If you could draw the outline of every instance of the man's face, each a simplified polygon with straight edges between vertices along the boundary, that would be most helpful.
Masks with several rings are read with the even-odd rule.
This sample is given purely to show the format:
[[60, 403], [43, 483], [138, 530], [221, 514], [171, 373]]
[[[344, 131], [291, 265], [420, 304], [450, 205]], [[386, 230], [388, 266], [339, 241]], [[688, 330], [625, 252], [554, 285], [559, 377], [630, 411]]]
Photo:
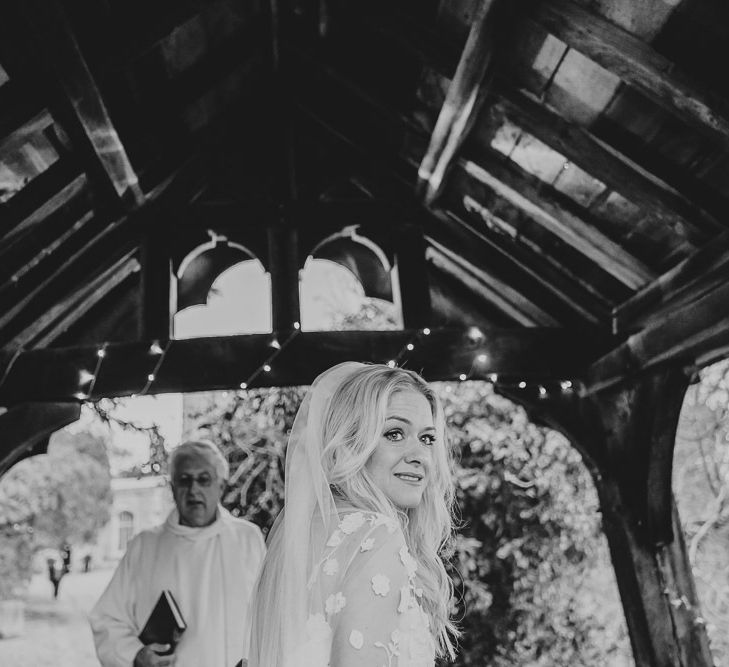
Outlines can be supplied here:
[[215, 522], [217, 505], [221, 498], [224, 486], [224, 481], [218, 477], [214, 465], [203, 456], [192, 453], [184, 455], [177, 460], [175, 474], [172, 480], [172, 488], [174, 500], [179, 513], [180, 524], [195, 527], [203, 527]]

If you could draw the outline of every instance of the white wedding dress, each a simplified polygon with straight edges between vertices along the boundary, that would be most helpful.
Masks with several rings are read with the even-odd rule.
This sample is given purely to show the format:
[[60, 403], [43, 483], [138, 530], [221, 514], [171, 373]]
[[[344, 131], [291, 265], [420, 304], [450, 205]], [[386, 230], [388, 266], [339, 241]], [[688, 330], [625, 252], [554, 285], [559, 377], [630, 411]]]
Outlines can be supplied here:
[[417, 563], [409, 553], [401, 527], [396, 520], [377, 513], [354, 510], [340, 513], [338, 525], [326, 540], [326, 548], [320, 561], [312, 564], [312, 574], [308, 586], [310, 593], [305, 643], [285, 659], [288, 667], [433, 667], [435, 658], [435, 642], [430, 629], [429, 619], [419, 602], [422, 592], [418, 585]]

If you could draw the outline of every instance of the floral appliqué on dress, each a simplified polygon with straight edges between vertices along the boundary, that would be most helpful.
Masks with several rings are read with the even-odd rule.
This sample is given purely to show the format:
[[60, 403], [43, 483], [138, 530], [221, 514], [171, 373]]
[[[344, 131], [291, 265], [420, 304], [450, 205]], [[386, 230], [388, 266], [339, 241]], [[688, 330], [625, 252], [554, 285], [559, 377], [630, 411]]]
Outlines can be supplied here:
[[[423, 595], [417, 581], [417, 563], [406, 546], [397, 520], [374, 512], [353, 511], [342, 516], [337, 527], [327, 541], [327, 549], [313, 576], [320, 572], [325, 575], [329, 593], [320, 612], [312, 610], [307, 626], [307, 642], [298, 658], [308, 667], [329, 667], [334, 633], [343, 633], [339, 650], [349, 651], [372, 652], [372, 667], [434, 667], [435, 645], [428, 616], [421, 607], [418, 598]], [[371, 555], [380, 553], [380, 560], [371, 560], [366, 580], [345, 595], [351, 564], [356, 563], [358, 568], [367, 563]], [[352, 593], [369, 611], [370, 616], [357, 614], [358, 601], [347, 600]], [[402, 545], [393, 552], [392, 562], [382, 560], [392, 547], [394, 541]], [[375, 631], [369, 622], [372, 617], [377, 619], [379, 630]], [[353, 622], [351, 618], [360, 618], [362, 625]], [[382, 625], [389, 623], [390, 627], [385, 632]], [[392, 587], [392, 577], [399, 582]], [[347, 604], [355, 604], [352, 608], [348, 612]]]

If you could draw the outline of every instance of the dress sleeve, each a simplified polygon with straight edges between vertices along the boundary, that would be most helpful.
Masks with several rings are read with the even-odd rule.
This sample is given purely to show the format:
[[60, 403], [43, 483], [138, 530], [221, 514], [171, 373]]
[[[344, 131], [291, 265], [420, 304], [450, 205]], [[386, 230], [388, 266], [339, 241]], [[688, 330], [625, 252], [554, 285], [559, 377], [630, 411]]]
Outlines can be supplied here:
[[137, 536], [130, 544], [107, 587], [91, 611], [89, 617], [98, 658], [103, 667], [131, 667], [136, 653], [144, 646], [138, 638], [133, 618], [133, 603], [129, 594], [132, 587], [134, 566], [139, 556], [140, 536]]
[[399, 527], [393, 523], [381, 524], [364, 533], [352, 556], [341, 583], [342, 590], [329, 599], [329, 609], [333, 632], [331, 664], [340, 667], [398, 667], [399, 618], [404, 598], [409, 597], [409, 578], [403, 555], [407, 553], [404, 537]]

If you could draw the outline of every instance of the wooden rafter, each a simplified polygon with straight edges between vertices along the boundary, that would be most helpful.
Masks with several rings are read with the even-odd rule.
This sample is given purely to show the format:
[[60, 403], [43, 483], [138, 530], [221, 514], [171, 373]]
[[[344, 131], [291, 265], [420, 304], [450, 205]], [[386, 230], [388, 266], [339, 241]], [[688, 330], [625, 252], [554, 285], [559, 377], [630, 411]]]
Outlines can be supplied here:
[[612, 189], [618, 192], [631, 202], [670, 224], [685, 227], [688, 239], [698, 242], [705, 240], [705, 234], [721, 230], [721, 224], [697, 205], [628, 162], [622, 156], [594, 137], [584, 128], [563, 118], [525, 93], [515, 91], [501, 84], [495, 108], [516, 124]]
[[517, 324], [525, 326], [556, 326], [560, 323], [536, 304], [532, 302], [508, 284], [491, 273], [465, 261], [458, 253], [432, 239], [428, 239], [431, 247], [426, 255], [431, 262], [443, 271], [457, 277], [460, 283], [467, 289], [492, 304]]
[[[90, 177], [98, 189], [103, 201], [113, 208], [122, 202], [124, 206], [135, 206], [144, 201], [138, 179], [108, 112], [103, 98], [84, 58], [68, 21], [56, 0], [23, 0], [15, 3], [14, 12], [7, 12], [16, 20], [8, 20], [3, 36], [11, 48], [30, 50], [32, 59], [40, 69], [52, 78], [60, 88], [57, 105], [52, 106], [83, 155]], [[17, 71], [21, 79], [23, 72]], [[31, 37], [25, 40], [23, 34]]]
[[[341, 361], [356, 359], [384, 362], [396, 358], [409, 342], [415, 340], [415, 349], [400, 359], [400, 364], [419, 369], [431, 380], [454, 380], [463, 372], [475, 379], [487, 379], [489, 373], [512, 374], [521, 378], [559, 379], [569, 376], [598, 354], [604, 342], [572, 329], [532, 328], [482, 330], [483, 337], [476, 337], [467, 329], [433, 329], [428, 336], [418, 330], [390, 331], [306, 332], [296, 335], [273, 364], [271, 371], [257, 375], [256, 386], [284, 386], [310, 383], [320, 372]], [[149, 393], [235, 388], [249, 377], [272, 353], [270, 333], [243, 336], [213, 337], [170, 341], [166, 354], [149, 389]], [[0, 406], [33, 400], [47, 401], [70, 400], [84, 388], [79, 374], [82, 370], [91, 371], [96, 367], [98, 345], [74, 348], [49, 348], [24, 351], [17, 356], [0, 390]], [[120, 396], [140, 392], [160, 359], [150, 351], [151, 341], [108, 345], [94, 386], [93, 397]], [[7, 352], [0, 356], [0, 368], [4, 371], [13, 355]], [[276, 332], [277, 339], [283, 343], [293, 330]], [[474, 365], [475, 355], [488, 354], [488, 361]]]
[[699, 297], [671, 310], [636, 333], [628, 337], [626, 341], [597, 361], [589, 368], [585, 378], [586, 392], [593, 393], [621, 382], [625, 379], [656, 366], [671, 363], [682, 363], [688, 366], [710, 363], [729, 352], [729, 282], [724, 282]]
[[72, 159], [62, 158], [37, 176], [19, 192], [11, 198], [5, 207], [5, 224], [0, 229], [0, 241], [8, 245], [18, 236], [26, 233], [44, 221], [47, 217], [79, 195], [87, 183], [87, 179]]
[[616, 308], [613, 313], [613, 327], [615, 333], [622, 334], [663, 317], [669, 308], [682, 307], [729, 280], [729, 232], [726, 232], [697, 252], [661, 276], [631, 298]]
[[[404, 197], [403, 190], [410, 187], [410, 175], [414, 166], [418, 165], [421, 154], [420, 147], [425, 145], [423, 138], [410, 124], [400, 118], [400, 114], [392, 110], [379, 113], [383, 103], [366, 94], [360, 94], [358, 88], [350, 83], [347, 87], [347, 92], [371, 107], [373, 112], [373, 117], [405, 134], [408, 138], [403, 143], [408, 147], [399, 160], [387, 155], [386, 148], [364, 138], [360, 139], [355, 135], [361, 130], [360, 124], [355, 123], [353, 128], [343, 127], [340, 121], [343, 114], [331, 115], [324, 119], [324, 114], [332, 114], [329, 109], [316, 110], [308, 99], [300, 102], [303, 109], [332, 134], [369, 160], [376, 159], [379, 171], [385, 168]], [[631, 256], [615, 244], [608, 241], [610, 248], [617, 248], [615, 258], [606, 252], [599, 253], [599, 260], [609, 262], [614, 268], [624, 258], [626, 263], [616, 270], [625, 283], [636, 289], [652, 278], [652, 274]], [[508, 191], [515, 196], [510, 198], [499, 197], [507, 207], [518, 208], [517, 203], [527, 205], [530, 212], [536, 214], [539, 205], [518, 194], [521, 186], [514, 183], [512, 178], [512, 187], [505, 186]], [[551, 227], [561, 229], [563, 224], [554, 218], [554, 210], [552, 215], [544, 212], [539, 219], [548, 220]], [[590, 229], [586, 223], [580, 221], [579, 226], [587, 235], [605, 237], [598, 232]], [[592, 243], [590, 252], [593, 256], [600, 251]], [[575, 244], [578, 238], [571, 234], [570, 239]], [[575, 219], [574, 213], [570, 221]]]
[[7, 346], [11, 348], [32, 346], [43, 347], [50, 345], [79, 319], [131, 275], [139, 271], [139, 262], [132, 256], [133, 250], [127, 256], [116, 262], [112, 263], [110, 267], [84, 284], [80, 290], [60, 300], [27, 328], [11, 340]]
[[[511, 178], [508, 169], [498, 169], [498, 176], [476, 163], [464, 159], [462, 167], [468, 174], [513, 206], [525, 212], [528, 216], [600, 266], [606, 271], [632, 289], [638, 289], [654, 278], [653, 274], [645, 265], [599, 231], [546, 195], [544, 188], [540, 189], [522, 178]], [[493, 163], [493, 171], [497, 171], [497, 164]]]
[[[23, 331], [29, 324], [24, 319], [32, 321], [28, 314], [29, 307], [42, 312], [63, 295], [72, 295], [77, 286], [84, 283], [89, 272], [97, 270], [106, 258], [122, 256], [125, 251], [137, 247], [143, 229], [153, 223], [172, 202], [186, 201], [198, 192], [202, 183], [209, 177], [206, 156], [202, 155], [190, 159], [163, 183], [148, 195], [145, 205], [127, 214], [106, 222], [101, 230], [81, 245], [60, 265], [47, 272], [40, 281], [26, 287], [18, 283], [22, 287], [12, 304], [0, 313], [0, 340], [6, 342]], [[93, 218], [92, 222], [97, 225], [105, 220]]]
[[[505, 233], [506, 223], [495, 229], [489, 227], [495, 216], [469, 205], [469, 194], [460, 196], [461, 202], [456, 201], [457, 195], [444, 194], [451, 204], [448, 213], [434, 213], [440, 224], [430, 226], [429, 234], [439, 238], [445, 234], [454, 240], [449, 243], [458, 248], [461, 255], [475, 265], [494, 262], [505, 265], [511, 276], [518, 276], [521, 285], [532, 282], [541, 287], [556, 300], [577, 316], [577, 320], [597, 325], [607, 318], [608, 310], [604, 302], [602, 309], [595, 308], [592, 301], [603, 302], [601, 295], [585, 291], [578, 276], [566, 271], [562, 263], [550, 262], [540, 248], [515, 234]], [[521, 247], [529, 243], [530, 248]], [[563, 317], [558, 318], [564, 322]]]
[[726, 104], [707, 89], [702, 89], [695, 81], [678, 71], [674, 64], [654, 50], [651, 46], [625, 30], [571, 0], [550, 0], [535, 3], [533, 18], [543, 27], [568, 45], [593, 60], [628, 84], [640, 91], [656, 103], [689, 124], [729, 145], [729, 110]]
[[[644, 171], [593, 137], [583, 128], [568, 122], [542, 105], [497, 79], [493, 84], [496, 95], [495, 110], [500, 107], [514, 114], [514, 122], [526, 130], [635, 204], [671, 224], [685, 227], [689, 240], [695, 239], [699, 243], [707, 239], [705, 232], [721, 231], [722, 224], [679, 191], [650, 176]], [[425, 29], [416, 22], [395, 12], [386, 16], [378, 13], [359, 12], [358, 25], [396, 43], [409, 54], [448, 79], [452, 79], [458, 62], [458, 56], [451, 43], [438, 32]], [[539, 2], [537, 6], [548, 6], [550, 2]]]
[[459, 148], [466, 138], [485, 98], [484, 82], [494, 57], [495, 9], [499, 0], [480, 0], [477, 4], [470, 31], [454, 76], [451, 82], [432, 134], [429, 145], [418, 170], [419, 189], [426, 204], [432, 204], [442, 189], [444, 177], [450, 167]]

